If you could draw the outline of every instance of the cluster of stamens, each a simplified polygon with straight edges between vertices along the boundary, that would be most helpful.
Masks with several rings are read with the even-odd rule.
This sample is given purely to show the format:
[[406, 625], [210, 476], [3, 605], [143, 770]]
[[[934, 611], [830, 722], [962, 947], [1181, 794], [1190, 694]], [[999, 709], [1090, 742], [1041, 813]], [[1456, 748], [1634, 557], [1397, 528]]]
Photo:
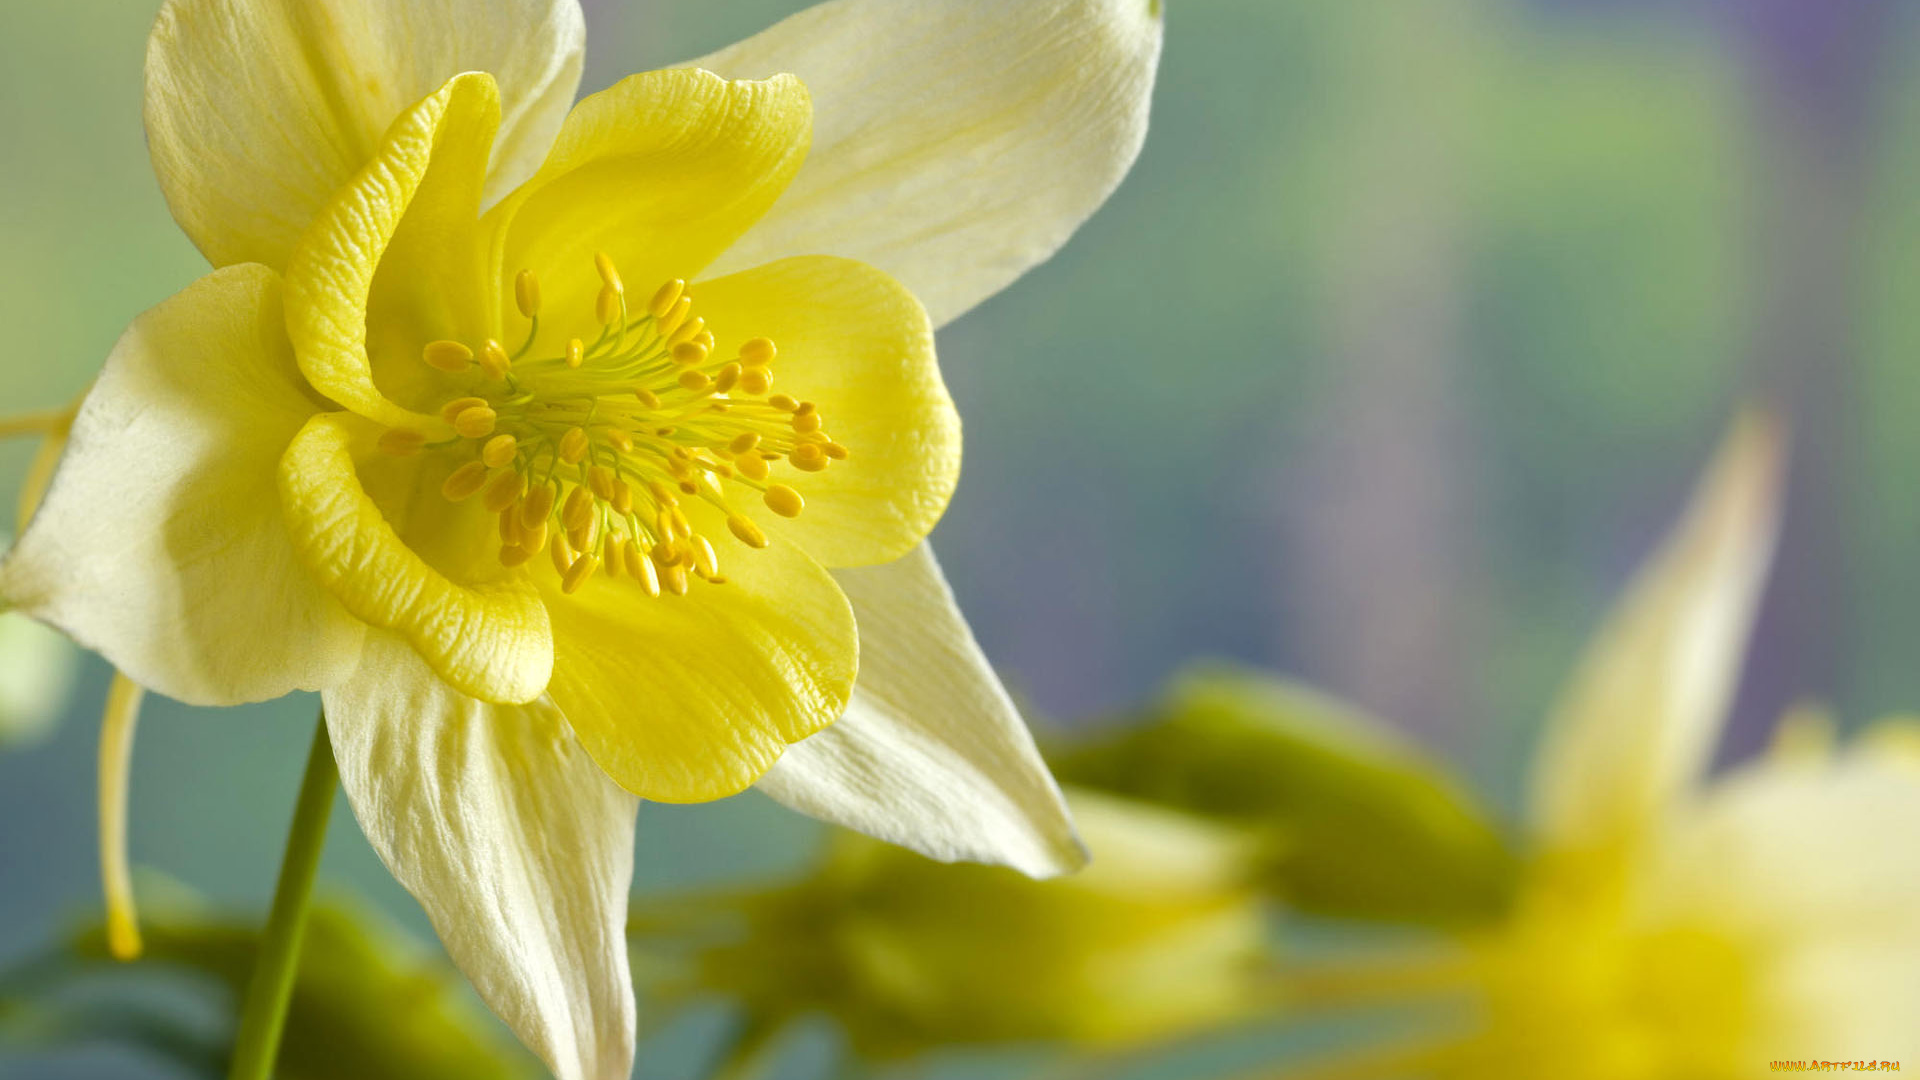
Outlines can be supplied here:
[[700, 534], [685, 511], [689, 498], [717, 507], [734, 537], [752, 549], [770, 543], [762, 529], [729, 500], [729, 484], [758, 492], [765, 506], [782, 517], [798, 517], [805, 501], [794, 488], [773, 478], [776, 467], [817, 473], [849, 453], [827, 435], [817, 404], [772, 392], [777, 345], [765, 337], [748, 340], [733, 358], [716, 355], [714, 337], [679, 279], [661, 285], [642, 309], [634, 311], [612, 258], [600, 253], [594, 260], [603, 284], [594, 304], [598, 335], [591, 343], [572, 337], [559, 355], [533, 356], [542, 313], [539, 280], [531, 271], [522, 270], [515, 280], [515, 305], [530, 324], [523, 345], [512, 354], [496, 339], [470, 345], [441, 339], [424, 345], [422, 362], [471, 381], [468, 392], [447, 401], [440, 412], [455, 436], [432, 444], [416, 431], [395, 428], [381, 439], [382, 450], [400, 456], [431, 450], [466, 459], [453, 467], [440, 489], [453, 502], [479, 497], [498, 518], [501, 564], [520, 567], [545, 551], [569, 594], [599, 573], [632, 580], [650, 596], [686, 594], [692, 576], [717, 584], [725, 581], [712, 538]]

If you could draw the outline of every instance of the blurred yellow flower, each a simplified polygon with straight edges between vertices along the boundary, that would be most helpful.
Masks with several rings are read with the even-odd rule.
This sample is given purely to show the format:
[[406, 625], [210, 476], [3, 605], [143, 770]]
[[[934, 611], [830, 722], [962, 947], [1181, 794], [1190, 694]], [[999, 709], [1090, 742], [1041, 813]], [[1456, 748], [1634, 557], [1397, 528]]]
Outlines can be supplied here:
[[626, 1077], [635, 1030], [622, 935], [636, 800], [710, 800], [756, 784], [791, 807], [947, 858], [985, 859], [1048, 875], [1084, 858], [1058, 793], [923, 543], [958, 477], [959, 424], [935, 363], [933, 332], [1050, 255], [1120, 182], [1143, 142], [1162, 26], [1146, 0], [836, 0], [685, 68], [638, 75], [574, 104], [585, 35], [576, 0], [168, 0], [149, 40], [145, 113], [151, 155], [174, 217], [217, 269], [134, 322], [86, 399], [42, 511], [0, 567], [0, 598], [107, 655], [133, 682], [194, 704], [230, 704], [319, 689], [342, 780], [364, 830], [492, 1007], [563, 1077]]
[[841, 1021], [856, 1052], [869, 1061], [898, 1058], [942, 1046], [1062, 1040], [1090, 1050], [1137, 1044], [1239, 1019], [1258, 1009], [1266, 962], [1267, 907], [1252, 884], [1257, 845], [1238, 832], [1187, 815], [1109, 796], [1071, 791], [1069, 803], [1095, 857], [1087, 869], [1069, 878], [1040, 882], [997, 867], [947, 866], [844, 832], [809, 878], [786, 887], [708, 898], [637, 915], [643, 952], [655, 935], [664, 950], [734, 918], [735, 932], [700, 950], [670, 995], [725, 994], [747, 1011], [749, 1029], [768, 1036], [793, 1017], [823, 1011]]
[[1780, 437], [1770, 422], [1749, 416], [1737, 426], [1680, 524], [1597, 637], [1549, 727], [1531, 774], [1531, 851], [1510, 916], [1459, 937], [1464, 950], [1427, 970], [1385, 971], [1380, 988], [1465, 991], [1473, 1014], [1466, 1027], [1427, 1033], [1406, 1047], [1327, 1064], [1327, 1076], [1563, 1077], [1569, 1080], [1725, 1080], [1769, 1074], [1776, 1060], [1920, 1061], [1920, 847], [1920, 753], [1908, 728], [1882, 727], [1845, 753], [1833, 754], [1803, 718], [1785, 724], [1775, 753], [1710, 780], [1705, 776], [1733, 694], [1774, 542], [1780, 493]]

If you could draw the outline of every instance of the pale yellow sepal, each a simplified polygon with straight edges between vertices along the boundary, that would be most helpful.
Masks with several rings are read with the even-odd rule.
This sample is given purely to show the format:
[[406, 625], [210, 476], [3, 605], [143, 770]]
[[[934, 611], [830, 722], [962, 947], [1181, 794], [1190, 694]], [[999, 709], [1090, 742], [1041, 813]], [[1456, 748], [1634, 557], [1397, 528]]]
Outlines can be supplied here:
[[494, 198], [532, 174], [575, 96], [584, 48], [584, 27], [578, 0], [167, 0], [148, 39], [144, 109], [149, 148], [160, 184], [176, 220], [215, 267], [254, 260], [283, 269], [296, 240], [328, 200], [366, 164], [397, 117], [461, 72], [486, 71], [499, 83], [504, 121], [493, 152], [488, 194]]
[[1531, 777], [1533, 817], [1540, 841], [1552, 850], [1599, 850], [1629, 843], [1704, 769], [1727, 712], [1771, 554], [1778, 524], [1783, 448], [1783, 434], [1770, 416], [1754, 413], [1741, 417], [1694, 495], [1686, 516], [1643, 570], [1593, 643], [1549, 725]]
[[523, 704], [541, 696], [553, 671], [553, 639], [545, 606], [525, 574], [509, 574], [463, 584], [449, 579], [398, 534], [360, 480], [355, 452], [371, 449], [372, 431], [342, 413], [315, 416], [293, 440], [279, 464], [280, 495], [293, 545], [307, 569], [353, 613], [373, 625], [397, 630], [448, 683], [461, 692], [486, 701]]

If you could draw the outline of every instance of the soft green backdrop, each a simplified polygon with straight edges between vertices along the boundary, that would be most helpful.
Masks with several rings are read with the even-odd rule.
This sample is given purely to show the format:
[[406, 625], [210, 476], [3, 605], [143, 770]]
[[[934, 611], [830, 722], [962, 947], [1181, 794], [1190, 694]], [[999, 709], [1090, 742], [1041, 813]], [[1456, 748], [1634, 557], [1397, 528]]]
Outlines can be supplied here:
[[[1739, 399], [1760, 393], [1792, 412], [1803, 452], [1777, 598], [1768, 609], [1732, 752], [1750, 751], [1778, 708], [1803, 693], [1835, 701], [1849, 719], [1920, 705], [1920, 363], [1920, 201], [1920, 114], [1913, 19], [1892, 2], [1636, 3], [1439, 0], [1172, 0], [1153, 131], [1135, 174], [1062, 255], [943, 334], [942, 359], [968, 425], [966, 478], [935, 543], [989, 653], [1040, 713], [1070, 722], [1135, 701], [1187, 658], [1211, 653], [1272, 665], [1357, 697], [1458, 762], [1498, 800], [1511, 790], [1539, 715], [1604, 603], [1674, 510]], [[140, 68], [151, 0], [8, 1], [0, 25], [0, 412], [55, 405], [80, 391], [127, 320], [200, 274], [204, 264], [169, 221], [146, 162], [140, 127]], [[222, 902], [264, 910], [315, 702], [295, 699], [219, 712], [152, 702], [142, 725], [133, 782], [133, 854]], [[57, 738], [0, 758], [0, 961], [20, 955], [95, 905], [92, 749], [107, 669], [95, 660]], [[748, 878], [803, 860], [816, 829], [752, 795], [713, 807], [643, 812], [639, 889]], [[587, 89], [733, 41], [802, 6], [794, 0], [590, 0]], [[323, 877], [369, 895], [423, 933], [417, 908], [385, 875], [340, 807]], [[11, 1065], [29, 1076], [168, 1076], [138, 1058], [109, 1053]], [[639, 1076], [682, 1076], [700, 1039], [691, 1029], [644, 1057]], [[27, 448], [0, 446], [0, 494], [10, 494]]]

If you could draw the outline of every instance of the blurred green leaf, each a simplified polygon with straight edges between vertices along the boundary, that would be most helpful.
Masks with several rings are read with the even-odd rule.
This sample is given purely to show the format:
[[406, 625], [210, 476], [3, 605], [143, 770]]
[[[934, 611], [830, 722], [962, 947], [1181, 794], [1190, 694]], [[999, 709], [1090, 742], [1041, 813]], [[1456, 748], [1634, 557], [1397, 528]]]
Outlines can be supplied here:
[[[357, 909], [336, 903], [317, 907], [311, 916], [276, 1073], [280, 1080], [518, 1080], [542, 1075], [531, 1058], [501, 1035], [463, 996], [461, 979], [451, 967]], [[56, 952], [0, 983], [0, 1038], [46, 1047], [112, 1040], [137, 1046], [216, 1079], [224, 1075], [230, 1031], [196, 1037], [189, 1026], [136, 997], [126, 1001], [75, 992], [83, 982], [133, 983], [181, 973], [219, 988], [235, 1009], [250, 978], [259, 944], [257, 926], [200, 914], [149, 911], [143, 920], [144, 956], [125, 965], [110, 960], [102, 926], [88, 926]]]
[[1516, 857], [1500, 831], [1480, 807], [1435, 766], [1378, 722], [1317, 691], [1264, 675], [1210, 665], [1177, 678], [1166, 697], [1136, 725], [1051, 749], [1048, 758], [1060, 780], [1263, 829], [1273, 837], [1261, 871], [1261, 880], [1297, 910], [1342, 917], [1451, 926], [1489, 919], [1503, 912], [1515, 887]]

